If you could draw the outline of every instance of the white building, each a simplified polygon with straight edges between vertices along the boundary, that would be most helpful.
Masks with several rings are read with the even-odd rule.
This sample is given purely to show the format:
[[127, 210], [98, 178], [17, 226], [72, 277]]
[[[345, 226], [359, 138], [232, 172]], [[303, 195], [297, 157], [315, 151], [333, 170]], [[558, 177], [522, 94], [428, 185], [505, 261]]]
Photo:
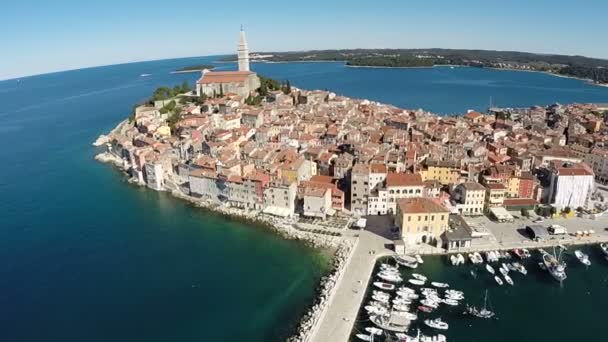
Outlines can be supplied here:
[[588, 165], [581, 163], [578, 164], [565, 163], [561, 164], [552, 164], [551, 168], [550, 183], [548, 190], [548, 197], [549, 203], [560, 209], [568, 207], [574, 210], [579, 207], [585, 208], [588, 200], [594, 189], [594, 174]]
[[304, 216], [311, 217], [317, 217], [325, 219], [327, 215], [333, 215], [334, 211], [332, 208], [331, 195], [331, 189], [327, 188], [319, 188], [306, 188], [304, 194], [304, 203], [303, 210]]
[[264, 207], [265, 205], [264, 213], [284, 217], [293, 216], [295, 212], [295, 205], [297, 190], [297, 183], [293, 182], [289, 183], [285, 182], [273, 182], [275, 183], [270, 183], [264, 191]]
[[465, 215], [469, 216], [476, 215], [483, 215], [485, 202], [486, 188], [481, 184], [474, 182], [468, 182], [457, 185], [454, 190], [452, 197], [456, 203], [456, 207], [461, 215]]

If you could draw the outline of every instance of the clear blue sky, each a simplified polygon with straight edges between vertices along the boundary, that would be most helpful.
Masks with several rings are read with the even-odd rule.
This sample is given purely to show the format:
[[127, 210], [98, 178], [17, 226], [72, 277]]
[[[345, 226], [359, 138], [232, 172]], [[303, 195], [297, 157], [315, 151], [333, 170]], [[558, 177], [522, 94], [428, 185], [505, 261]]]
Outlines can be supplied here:
[[91, 1], [51, 0], [37, 1], [22, 0], [5, 2], [0, 9], [0, 79], [4, 79], [82, 67], [167, 58], [234, 53], [240, 24], [245, 24], [251, 51], [276, 51], [339, 48], [473, 48], [584, 55], [608, 59], [608, 0], [567, 1], [529, 0], [511, 0], [411, 1], [407, 0], [363, 1], [274, 0], [256, 1], [233, 0], [223, 1], [199, 1], [117, 0]]

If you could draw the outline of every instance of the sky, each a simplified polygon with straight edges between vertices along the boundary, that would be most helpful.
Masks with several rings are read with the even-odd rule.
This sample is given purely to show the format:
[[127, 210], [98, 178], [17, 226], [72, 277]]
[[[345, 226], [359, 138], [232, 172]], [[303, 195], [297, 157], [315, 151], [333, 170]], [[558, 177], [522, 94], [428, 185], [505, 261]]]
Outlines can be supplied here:
[[234, 53], [241, 23], [245, 26], [251, 51], [289, 51], [343, 48], [451, 48], [507, 50], [589, 56], [608, 59], [608, 22], [604, 16], [608, 11], [608, 0], [571, 1], [523, 0], [507, 0], [413, 1], [407, 0], [361, 1], [277, 0], [249, 1], [239, 0], [217, 1], [200, 0], [180, 2], [153, 0], [78, 0], [49, 0], [39, 1], [21, 0], [4, 2], [0, 10], [0, 80], [85, 67], [170, 58]]

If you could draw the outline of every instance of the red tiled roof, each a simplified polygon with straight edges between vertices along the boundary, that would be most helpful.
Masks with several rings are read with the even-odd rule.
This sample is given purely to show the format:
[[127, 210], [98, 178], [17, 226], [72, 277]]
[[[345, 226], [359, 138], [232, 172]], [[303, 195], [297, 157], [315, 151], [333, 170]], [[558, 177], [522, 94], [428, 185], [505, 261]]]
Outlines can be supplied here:
[[401, 199], [398, 203], [400, 211], [407, 214], [416, 213], [449, 213], [448, 209], [432, 200], [427, 198], [410, 198], [406, 199]]
[[247, 71], [227, 71], [225, 72], [208, 72], [203, 75], [197, 82], [199, 84], [222, 83], [234, 83], [243, 82], [251, 75], [255, 73]]
[[423, 186], [424, 184], [422, 181], [421, 175], [417, 173], [416, 174], [396, 173], [389, 173], [387, 176], [386, 183], [387, 187], [392, 186]]

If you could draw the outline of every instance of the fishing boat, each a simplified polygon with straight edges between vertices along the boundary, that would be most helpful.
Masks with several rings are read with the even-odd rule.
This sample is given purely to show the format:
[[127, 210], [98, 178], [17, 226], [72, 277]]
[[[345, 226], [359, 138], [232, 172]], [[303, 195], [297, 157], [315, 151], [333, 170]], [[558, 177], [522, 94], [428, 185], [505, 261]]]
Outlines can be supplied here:
[[449, 286], [450, 285], [446, 283], [436, 282], [431, 282], [431, 285], [436, 287], [439, 288], [448, 288]]
[[602, 243], [601, 242], [600, 247], [605, 256], [608, 257], [608, 244], [606, 243]]
[[387, 283], [381, 282], [374, 282], [373, 284], [374, 286], [383, 290], [386, 290], [391, 291], [395, 289], [395, 285]]
[[443, 330], [447, 330], [449, 327], [448, 323], [442, 321], [441, 318], [430, 320], [432, 319], [428, 319], [424, 321], [425, 325], [426, 325], [433, 328]]
[[414, 269], [417, 268], [418, 264], [416, 258], [409, 256], [404, 255], [400, 256], [394, 256], [394, 259], [397, 264], [410, 268]]
[[426, 282], [428, 278], [425, 276], [417, 273], [413, 273], [412, 276], [416, 279]]
[[590, 260], [588, 255], [579, 250], [575, 250], [575, 252], [574, 252], [576, 257], [582, 264], [586, 266], [590, 266], [591, 264]]
[[382, 335], [383, 331], [384, 330], [374, 327], [366, 327], [365, 330], [366, 331], [369, 333], [373, 335]]
[[505, 274], [504, 277], [507, 283], [512, 286], [514, 285], [514, 283], [511, 277], [510, 276]]
[[465, 312], [465, 314], [469, 314], [479, 318], [485, 319], [489, 319], [495, 316], [495, 313], [488, 309], [487, 304], [488, 295], [488, 291], [486, 289], [484, 300], [484, 304], [483, 308], [479, 309], [474, 306], [467, 306], [467, 308]]
[[364, 341], [372, 341], [373, 339], [374, 338], [370, 335], [362, 334], [356, 334], [356, 337]]
[[417, 262], [417, 263], [421, 264], [425, 263], [424, 262], [421, 256], [417, 254], [416, 256], [415, 254], [415, 258]]
[[417, 279], [410, 279], [407, 281], [411, 284], [420, 286], [425, 284], [425, 282], [421, 280]]
[[545, 269], [557, 280], [561, 282], [567, 278], [565, 271], [566, 264], [560, 261], [561, 251], [557, 257], [543, 250], [542, 258]]
[[486, 267], [485, 267], [488, 272], [494, 275], [495, 274], [495, 270], [494, 269], [491, 265], [487, 264], [486, 263]]
[[497, 284], [501, 285], [502, 286], [504, 284], [501, 278], [497, 276], [494, 277], [494, 278]]

